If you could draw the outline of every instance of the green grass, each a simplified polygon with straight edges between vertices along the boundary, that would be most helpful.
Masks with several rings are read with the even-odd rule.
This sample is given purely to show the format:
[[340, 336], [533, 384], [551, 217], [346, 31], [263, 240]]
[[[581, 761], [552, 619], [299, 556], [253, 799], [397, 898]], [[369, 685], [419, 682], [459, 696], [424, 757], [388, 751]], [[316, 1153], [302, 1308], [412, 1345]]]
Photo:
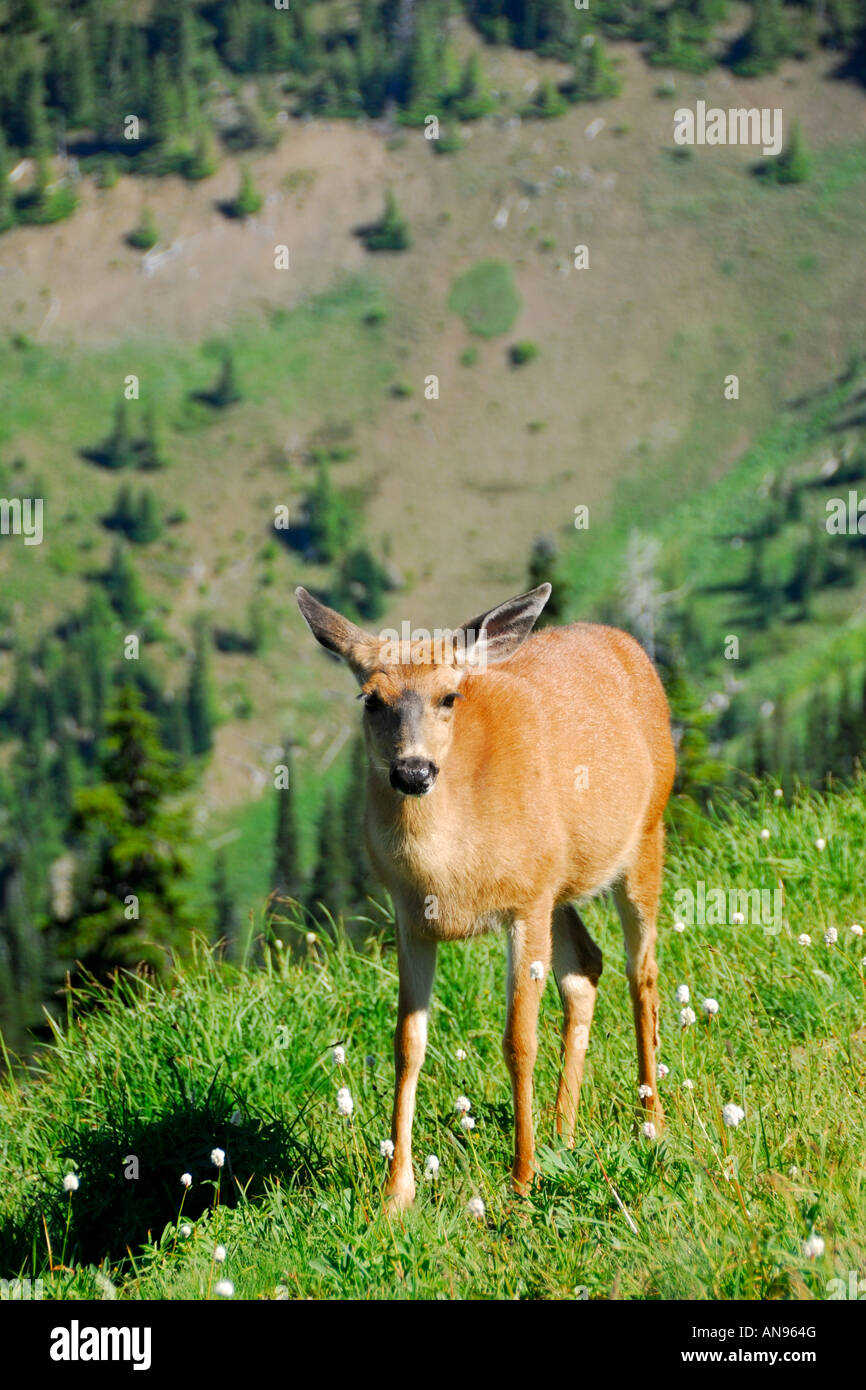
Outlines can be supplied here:
[[483, 337], [493, 337], [507, 332], [513, 325], [520, 311], [521, 303], [510, 264], [502, 261], [490, 259], [478, 263], [453, 281], [448, 303], [450, 308], [461, 316], [468, 331]]
[[[383, 1214], [381, 1141], [388, 1134], [392, 1078], [391, 1047], [397, 984], [390, 930], [361, 950], [323, 941], [301, 962], [267, 949], [263, 966], [234, 971], [201, 951], [165, 987], [125, 984], [97, 1010], [74, 1017], [30, 1073], [7, 1077], [0, 1092], [0, 1276], [41, 1276], [46, 1298], [100, 1297], [108, 1278], [120, 1299], [208, 1298], [218, 1279], [229, 1278], [241, 1298], [575, 1298], [825, 1298], [828, 1280], [862, 1268], [866, 1251], [862, 1155], [866, 1146], [863, 939], [851, 935], [850, 923], [863, 918], [865, 782], [843, 796], [782, 802], [759, 790], [750, 806], [719, 809], [700, 822], [703, 849], [671, 843], [659, 927], [661, 1058], [671, 1070], [659, 1084], [668, 1126], [658, 1144], [640, 1138], [635, 1129], [636, 1067], [619, 929], [605, 903], [592, 903], [585, 916], [606, 957], [573, 1153], [553, 1142], [551, 1109], [557, 1068], [559, 1011], [551, 981], [542, 1003], [536, 1101], [540, 1178], [529, 1199], [513, 1199], [507, 1181], [512, 1137], [509, 1092], [499, 1044], [503, 1019], [504, 948], [495, 937], [442, 949], [414, 1133], [419, 1198], [412, 1214], [391, 1221]], [[674, 892], [702, 880], [712, 886], [785, 889], [784, 921], [778, 935], [756, 926], [696, 926], [674, 933]], [[674, 994], [688, 983], [700, 1022], [681, 1031]], [[453, 1108], [461, 1092], [470, 1098], [477, 1128], [464, 1134]], [[339, 1117], [334, 1098], [344, 1084], [355, 1099], [351, 1122]], [[827, 1241], [824, 1255], [809, 1261], [802, 1243], [814, 1229]], [[720, 1111], [730, 1101], [746, 1110], [739, 1128], [725, 1128]], [[442, 1160], [435, 1185], [419, 1177], [430, 1152]], [[711, 1023], [700, 1015], [700, 1001], [711, 995], [721, 1006]], [[81, 1178], [78, 1192], [64, 1194], [61, 1178], [72, 1170]], [[217, 1145], [228, 1154], [224, 1169], [218, 1175], [208, 1156]], [[472, 1195], [485, 1201], [483, 1221], [465, 1211]], [[334, 1067], [329, 1050], [341, 1041], [346, 1065]], [[123, 1177], [133, 1154], [140, 1162], [138, 1179]], [[185, 1170], [195, 1179], [184, 1198], [179, 1178]], [[226, 1246], [225, 1264], [213, 1263], [214, 1244]], [[831, 925], [839, 930], [835, 946], [822, 940]]]

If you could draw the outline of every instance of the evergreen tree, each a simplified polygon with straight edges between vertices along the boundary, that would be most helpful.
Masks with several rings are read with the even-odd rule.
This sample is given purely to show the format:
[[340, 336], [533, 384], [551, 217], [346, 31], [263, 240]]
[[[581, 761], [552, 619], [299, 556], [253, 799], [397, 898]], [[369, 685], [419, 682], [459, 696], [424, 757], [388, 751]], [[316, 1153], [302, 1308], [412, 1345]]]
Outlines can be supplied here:
[[49, 128], [45, 105], [44, 85], [41, 73], [36, 67], [27, 66], [24, 71], [20, 87], [19, 106], [20, 144], [30, 152], [37, 155], [46, 150], [49, 144]]
[[194, 655], [187, 689], [186, 704], [192, 754], [199, 755], [208, 753], [213, 745], [213, 734], [214, 718], [210, 671], [211, 633], [205, 618], [201, 615], [196, 621], [194, 631]]
[[168, 59], [164, 52], [158, 52], [152, 64], [149, 94], [148, 114], [150, 135], [154, 143], [163, 145], [171, 141], [176, 133], [178, 117], [178, 103], [176, 87], [172, 76]]
[[755, 76], [775, 69], [788, 49], [780, 0], [752, 0], [752, 21], [749, 29], [738, 46], [734, 64], [734, 71], [743, 76]]
[[225, 954], [228, 959], [236, 959], [238, 955], [240, 928], [240, 917], [229, 885], [228, 864], [226, 849], [220, 848], [215, 855], [211, 887], [213, 906], [214, 930], [214, 940], [225, 942]]
[[342, 830], [342, 841], [348, 866], [349, 901], [354, 908], [363, 908], [366, 898], [376, 890], [365, 848], [363, 825], [367, 760], [363, 736], [358, 736], [353, 742], [350, 753], [349, 774], [342, 800], [341, 812]]
[[304, 506], [312, 551], [321, 563], [331, 563], [342, 553], [348, 536], [349, 520], [345, 503], [333, 486], [326, 457], [322, 454], [316, 463], [316, 481], [312, 491], [305, 500]]
[[189, 827], [186, 813], [172, 803], [185, 783], [158, 738], [156, 720], [142, 708], [137, 690], [127, 684], [120, 689], [107, 721], [108, 736], [100, 758], [100, 782], [76, 793], [73, 829], [80, 841], [81, 864], [77, 888], [78, 908], [72, 920], [60, 927], [62, 953], [102, 978], [117, 967], [131, 969], [141, 963], [159, 971], [167, 964], [166, 952], [183, 948], [188, 931], [194, 926], [185, 897]]
[[0, 234], [12, 226], [14, 221], [14, 200], [11, 186], [9, 182], [10, 162], [8, 149], [2, 127], [0, 125]]
[[131, 466], [135, 457], [129, 422], [127, 401], [124, 397], [117, 404], [115, 408], [114, 425], [111, 433], [99, 451], [99, 459], [106, 468], [121, 469]]
[[239, 387], [233, 350], [228, 347], [223, 356], [222, 363], [218, 377], [210, 396], [211, 403], [218, 408], [224, 408], [243, 400], [243, 395]]
[[400, 212], [392, 188], [387, 188], [384, 213], [378, 222], [364, 228], [361, 233], [366, 249], [370, 251], [398, 251], [408, 249], [412, 243], [411, 233], [405, 220]]
[[112, 552], [109, 568], [103, 577], [103, 582], [112, 607], [123, 625], [130, 629], [134, 629], [141, 623], [146, 611], [146, 602], [139, 578], [129, 555], [121, 543], [117, 541]]
[[809, 178], [811, 170], [811, 157], [806, 144], [799, 121], [794, 120], [790, 135], [785, 147], [774, 163], [764, 166], [778, 184], [801, 183]]
[[233, 200], [224, 205], [226, 213], [233, 218], [244, 219], [255, 215], [260, 211], [263, 204], [263, 198], [256, 188], [249, 167], [245, 165], [242, 167], [239, 191]]
[[273, 892], [280, 898], [300, 900], [302, 889], [302, 878], [300, 868], [299, 838], [295, 800], [294, 777], [291, 742], [286, 742], [283, 754], [283, 761], [288, 770], [287, 786], [275, 789], [277, 804], [272, 878]]
[[316, 861], [308, 898], [310, 911], [317, 912], [323, 905], [335, 919], [346, 913], [349, 901], [350, 871], [345, 852], [340, 818], [332, 789], [328, 786], [325, 791], [318, 827]]
[[144, 471], [156, 471], [166, 467], [166, 461], [163, 457], [157, 417], [153, 407], [148, 407], [145, 413], [143, 431], [142, 436], [135, 442], [135, 455], [137, 469]]
[[143, 544], [149, 543], [158, 538], [162, 530], [162, 524], [157, 504], [152, 492], [148, 489], [143, 489], [139, 496], [132, 524], [131, 537], [136, 543]]

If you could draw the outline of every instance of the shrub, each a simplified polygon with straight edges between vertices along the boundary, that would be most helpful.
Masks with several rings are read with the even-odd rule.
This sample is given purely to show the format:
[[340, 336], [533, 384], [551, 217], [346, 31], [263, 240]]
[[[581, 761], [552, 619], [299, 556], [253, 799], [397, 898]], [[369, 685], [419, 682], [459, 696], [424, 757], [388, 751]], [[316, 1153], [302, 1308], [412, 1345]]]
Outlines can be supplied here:
[[400, 213], [392, 190], [388, 189], [386, 195], [385, 210], [379, 221], [361, 229], [359, 233], [368, 251], [399, 251], [407, 249], [411, 246], [411, 235], [407, 223]]
[[236, 219], [242, 220], [255, 215], [260, 211], [263, 204], [263, 197], [255, 188], [250, 170], [244, 165], [241, 174], [240, 188], [236, 197], [223, 205], [223, 210], [227, 216]]
[[509, 360], [513, 366], [521, 366], [531, 361], [539, 355], [539, 347], [531, 340], [520, 340], [509, 347]]
[[153, 214], [149, 208], [144, 208], [140, 222], [135, 229], [127, 234], [126, 240], [128, 244], [135, 249], [146, 251], [150, 250], [157, 244], [159, 237]]

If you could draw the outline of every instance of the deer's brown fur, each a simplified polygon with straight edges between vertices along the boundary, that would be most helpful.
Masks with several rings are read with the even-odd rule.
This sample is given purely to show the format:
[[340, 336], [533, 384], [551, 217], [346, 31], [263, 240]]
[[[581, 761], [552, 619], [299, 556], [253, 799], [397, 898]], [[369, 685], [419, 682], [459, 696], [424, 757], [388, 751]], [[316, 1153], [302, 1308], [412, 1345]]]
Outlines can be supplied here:
[[[573, 904], [611, 888], [621, 917], [637, 1040], [639, 1083], [652, 1092], [641, 1099], [645, 1118], [661, 1126], [655, 1067], [658, 1019], [656, 921], [663, 860], [662, 817], [675, 772], [667, 701], [657, 674], [639, 643], [617, 629], [583, 623], [528, 634], [551, 590], [546, 584], [471, 621], [467, 646], [445, 651], [419, 640], [399, 648], [357, 628], [298, 589], [300, 608], [319, 641], [345, 658], [361, 685], [368, 759], [365, 831], [370, 857], [396, 908], [400, 984], [395, 1042], [396, 1084], [388, 1194], [396, 1205], [407, 1205], [415, 1195], [410, 1139], [416, 1086], [424, 1052], [437, 942], [464, 939], [501, 922], [509, 929], [509, 978], [504, 1053], [511, 1078], [515, 1113], [514, 1184], [522, 1191], [533, 1172], [532, 1085], [539, 999], [552, 965], [564, 1007], [562, 1072], [557, 1100], [558, 1131], [570, 1141], [602, 959]], [[423, 794], [405, 794], [402, 777], [421, 779]]]

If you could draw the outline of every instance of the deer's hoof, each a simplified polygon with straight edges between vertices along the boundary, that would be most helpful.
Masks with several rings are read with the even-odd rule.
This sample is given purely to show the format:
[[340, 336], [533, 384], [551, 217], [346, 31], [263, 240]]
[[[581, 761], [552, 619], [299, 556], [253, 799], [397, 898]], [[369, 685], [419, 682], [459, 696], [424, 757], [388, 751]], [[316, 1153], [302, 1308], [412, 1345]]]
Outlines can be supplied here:
[[413, 1183], [409, 1184], [396, 1185], [387, 1189], [385, 1195], [385, 1207], [388, 1212], [402, 1212], [411, 1208], [415, 1198], [415, 1187]]

